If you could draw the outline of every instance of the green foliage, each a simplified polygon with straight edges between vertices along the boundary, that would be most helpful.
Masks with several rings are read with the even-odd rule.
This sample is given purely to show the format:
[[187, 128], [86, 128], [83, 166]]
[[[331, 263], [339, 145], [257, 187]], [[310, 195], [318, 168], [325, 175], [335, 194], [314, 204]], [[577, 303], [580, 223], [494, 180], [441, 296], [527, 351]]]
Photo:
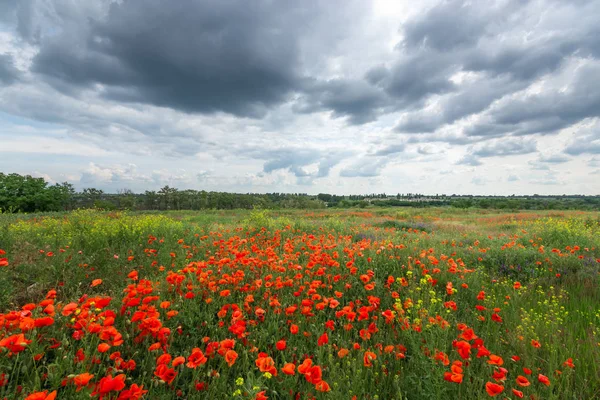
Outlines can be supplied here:
[[575, 244], [585, 247], [593, 247], [597, 238], [600, 233], [600, 225], [596, 223], [591, 219], [573, 218], [562, 218], [551, 217], [537, 220], [529, 225], [539, 237], [544, 245], [550, 248], [558, 248], [563, 249], [567, 246], [574, 246]]
[[0, 173], [0, 209], [3, 212], [25, 212], [48, 211], [56, 211], [66, 209], [70, 203], [74, 190], [72, 185], [68, 183], [56, 184], [49, 187], [43, 178], [35, 178], [29, 175], [23, 176], [16, 174], [7, 174]]
[[97, 209], [101, 210], [112, 211], [116, 210], [116, 205], [113, 203], [109, 201], [105, 200], [97, 200], [95, 201], [94, 202], [94, 208]]
[[487, 210], [600, 210], [600, 196], [494, 196], [477, 196], [441, 195], [429, 196], [411, 193], [404, 195], [389, 196], [384, 193], [378, 194], [341, 196], [321, 193], [315, 196], [302, 193], [269, 193], [265, 194], [245, 193], [208, 192], [203, 190], [180, 190], [167, 185], [157, 191], [147, 191], [137, 194], [127, 189], [120, 190], [116, 193], [108, 193], [96, 188], [86, 188], [78, 194], [70, 183], [50, 185], [42, 178], [0, 173], [0, 212], [27, 212], [66, 211], [81, 208], [97, 208], [105, 210], [222, 210], [244, 209], [249, 210], [256, 208], [277, 210], [341, 208], [380, 209], [399, 207], [406, 209], [447, 208], [454, 212], [472, 209]]
[[136, 216], [121, 212], [108, 215], [97, 210], [76, 210], [64, 218], [44, 217], [32, 219], [21, 219], [8, 226], [6, 239], [14, 243], [25, 241], [31, 241], [33, 237], [44, 246], [57, 246], [66, 244], [72, 246], [88, 246], [92, 240], [98, 246], [113, 246], [128, 242], [141, 240], [149, 235], [158, 235], [173, 237], [183, 234], [183, 224], [163, 215], [146, 215]]
[[247, 218], [242, 221], [242, 226], [247, 230], [259, 230], [264, 228], [268, 230], [272, 228], [274, 224], [274, 219], [270, 216], [270, 212], [268, 210], [260, 209], [254, 209]]

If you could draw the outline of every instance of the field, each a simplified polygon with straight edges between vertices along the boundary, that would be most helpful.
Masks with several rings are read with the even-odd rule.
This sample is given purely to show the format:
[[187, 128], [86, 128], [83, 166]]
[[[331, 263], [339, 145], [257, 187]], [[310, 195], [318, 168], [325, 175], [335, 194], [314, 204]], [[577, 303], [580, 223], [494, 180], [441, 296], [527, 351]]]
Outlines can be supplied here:
[[600, 214], [579, 212], [512, 213], [434, 208], [425, 210], [369, 209], [359, 211], [228, 211], [140, 213], [109, 213], [91, 210], [43, 215], [0, 215], [0, 398], [14, 399], [202, 399], [487, 399], [587, 399], [600, 398]]

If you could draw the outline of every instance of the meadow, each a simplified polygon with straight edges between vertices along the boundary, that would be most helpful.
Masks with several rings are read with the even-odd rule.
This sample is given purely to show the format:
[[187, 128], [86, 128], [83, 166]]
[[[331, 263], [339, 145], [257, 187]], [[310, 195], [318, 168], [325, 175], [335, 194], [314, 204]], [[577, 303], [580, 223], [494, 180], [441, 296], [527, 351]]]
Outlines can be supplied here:
[[502, 213], [489, 210], [368, 208], [360, 211], [334, 210], [158, 212], [132, 213], [85, 210], [55, 214], [0, 215], [0, 399], [338, 399], [600, 399], [600, 214], [596, 212], [559, 211]]

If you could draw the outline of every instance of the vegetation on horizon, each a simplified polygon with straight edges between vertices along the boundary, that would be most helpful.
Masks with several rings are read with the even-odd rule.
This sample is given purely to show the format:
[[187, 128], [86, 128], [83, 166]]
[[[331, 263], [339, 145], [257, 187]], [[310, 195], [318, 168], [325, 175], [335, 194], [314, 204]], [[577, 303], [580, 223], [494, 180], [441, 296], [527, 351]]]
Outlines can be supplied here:
[[265, 194], [249, 193], [244, 194], [198, 190], [181, 190], [166, 186], [157, 191], [146, 191], [140, 194], [124, 189], [112, 194], [96, 188], [86, 188], [81, 192], [76, 192], [72, 184], [66, 182], [61, 184], [50, 185], [42, 178], [0, 173], [0, 213], [66, 211], [84, 208], [94, 208], [108, 210], [172, 210], [249, 209], [320, 209], [328, 207], [342, 208], [393, 207], [418, 208], [448, 206], [465, 209], [472, 208], [508, 210], [600, 210], [600, 196], [563, 195], [551, 196], [486, 196], [464, 195], [426, 195], [415, 193], [388, 195], [384, 193], [378, 194], [354, 195], [343, 196], [321, 193], [316, 195], [281, 193], [269, 193]]

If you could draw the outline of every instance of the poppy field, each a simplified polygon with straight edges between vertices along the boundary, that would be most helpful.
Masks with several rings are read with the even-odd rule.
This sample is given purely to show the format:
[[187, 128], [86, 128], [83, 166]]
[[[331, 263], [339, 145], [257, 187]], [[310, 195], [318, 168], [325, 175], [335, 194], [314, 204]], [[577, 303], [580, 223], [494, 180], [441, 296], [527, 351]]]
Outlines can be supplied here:
[[587, 399], [600, 398], [600, 214], [589, 212], [499, 212], [434, 208], [403, 211], [397, 209], [293, 211], [228, 211], [141, 213], [111, 213], [89, 210], [43, 215], [0, 215], [0, 399], [374, 399]]

